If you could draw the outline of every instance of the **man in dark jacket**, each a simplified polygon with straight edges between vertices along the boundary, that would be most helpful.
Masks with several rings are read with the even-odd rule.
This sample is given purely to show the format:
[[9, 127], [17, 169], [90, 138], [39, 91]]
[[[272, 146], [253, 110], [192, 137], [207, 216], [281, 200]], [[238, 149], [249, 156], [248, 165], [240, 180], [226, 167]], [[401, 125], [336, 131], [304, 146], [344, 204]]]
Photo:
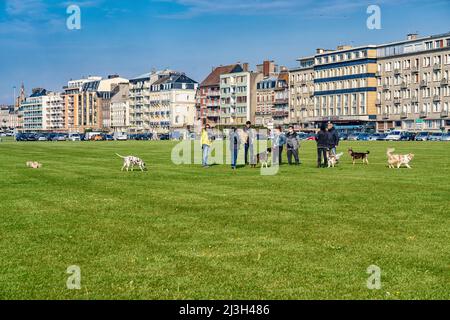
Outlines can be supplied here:
[[293, 165], [292, 158], [293, 156], [295, 160], [295, 165], [299, 165], [300, 163], [298, 149], [299, 151], [299, 143], [298, 138], [293, 126], [289, 126], [289, 129], [287, 135], [286, 133], [286, 138], [287, 156], [289, 165]]
[[[329, 146], [329, 136], [327, 130], [327, 126], [324, 122], [320, 127], [320, 131], [317, 133], [316, 138], [317, 145], [318, 163], [318, 168], [322, 167], [322, 166], [326, 167], [328, 166], [328, 162], [327, 153]], [[322, 164], [322, 163], [322, 158], [323, 156], [324, 164]]]
[[339, 136], [338, 132], [334, 127], [333, 123], [329, 122], [328, 125], [328, 133], [329, 143], [330, 153], [336, 155], [336, 149], [339, 144], [340, 139]]

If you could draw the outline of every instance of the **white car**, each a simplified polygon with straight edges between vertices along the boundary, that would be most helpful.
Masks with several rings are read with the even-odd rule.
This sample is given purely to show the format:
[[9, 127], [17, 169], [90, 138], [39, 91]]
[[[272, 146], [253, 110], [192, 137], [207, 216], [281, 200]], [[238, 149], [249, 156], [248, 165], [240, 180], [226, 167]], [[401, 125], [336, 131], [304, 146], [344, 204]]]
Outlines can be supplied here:
[[386, 136], [385, 141], [399, 141], [402, 135], [402, 132], [400, 131], [393, 131], [391, 132]]
[[123, 135], [117, 135], [116, 139], [115, 137], [116, 141], [127, 141], [128, 139], [127, 135], [125, 134], [121, 134]]
[[81, 141], [81, 136], [79, 135], [72, 135], [69, 137], [69, 141]]

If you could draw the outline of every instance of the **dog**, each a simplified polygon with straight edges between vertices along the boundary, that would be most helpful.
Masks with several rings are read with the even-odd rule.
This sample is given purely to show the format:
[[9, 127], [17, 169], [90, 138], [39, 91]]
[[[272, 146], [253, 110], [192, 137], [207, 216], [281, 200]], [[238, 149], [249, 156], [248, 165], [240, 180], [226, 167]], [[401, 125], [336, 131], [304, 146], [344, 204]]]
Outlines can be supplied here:
[[328, 158], [328, 168], [335, 167], [338, 162], [343, 155], [344, 153], [342, 152], [338, 154], [335, 154], [329, 153]]
[[134, 171], [134, 167], [137, 166], [138, 166], [141, 171], [148, 171], [146, 164], [143, 160], [137, 157], [133, 156], [127, 156], [125, 157], [120, 155], [116, 153], [116, 155], [124, 160], [124, 162], [121, 171], [123, 171], [126, 169], [127, 173], [131, 168], [131, 171]]
[[42, 164], [38, 162], [30, 161], [29, 160], [26, 164], [28, 168], [37, 169], [38, 169], [42, 168]]
[[410, 167], [410, 162], [414, 159], [415, 155], [411, 153], [404, 155], [393, 154], [395, 151], [394, 147], [387, 150], [388, 163], [389, 167], [389, 168], [393, 169], [393, 168], [397, 167], [398, 170], [403, 165], [405, 165], [408, 169], [412, 169], [411, 165]]
[[263, 168], [264, 166], [267, 168], [268, 168], [268, 164], [270, 160], [270, 155], [272, 152], [272, 148], [268, 148], [265, 152], [260, 153], [256, 155], [256, 163], [252, 164], [251, 166], [252, 168], [256, 168], [257, 164], [260, 163]]
[[352, 158], [353, 162], [353, 165], [355, 165], [356, 160], [362, 159], [363, 163], [364, 165], [364, 163], [368, 165], [369, 164], [368, 157], [370, 153], [370, 151], [364, 152], [366, 153], [360, 152], [354, 152], [352, 148], [348, 149], [349, 154]]

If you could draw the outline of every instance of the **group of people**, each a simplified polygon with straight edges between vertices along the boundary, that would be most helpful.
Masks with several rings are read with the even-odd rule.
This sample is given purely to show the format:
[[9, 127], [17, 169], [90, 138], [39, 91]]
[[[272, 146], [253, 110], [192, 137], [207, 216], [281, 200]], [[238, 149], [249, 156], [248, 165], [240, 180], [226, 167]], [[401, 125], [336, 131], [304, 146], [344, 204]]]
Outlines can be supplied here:
[[[242, 131], [238, 131], [237, 127], [232, 127], [228, 137], [230, 142], [231, 166], [234, 171], [237, 167], [238, 155], [242, 144], [244, 144], [244, 153], [245, 165], [251, 165], [253, 166], [257, 164], [257, 157], [255, 153], [257, 137], [256, 130], [252, 128], [252, 124], [249, 120]], [[272, 136], [272, 143], [271, 150], [273, 163], [280, 165], [283, 163], [283, 152], [285, 148], [289, 165], [301, 165], [299, 154], [300, 144], [297, 133], [295, 131], [293, 126], [289, 126], [287, 133], [284, 133], [280, 125], [274, 129]], [[329, 122], [328, 127], [326, 124], [322, 125], [316, 137], [318, 149], [318, 167], [327, 166], [328, 160], [327, 156], [328, 152], [336, 153], [336, 148], [339, 143], [339, 136], [333, 125]], [[202, 131], [201, 137], [202, 153], [202, 167], [209, 168], [208, 159], [212, 144], [215, 138], [210, 125], [206, 124], [205, 128]]]

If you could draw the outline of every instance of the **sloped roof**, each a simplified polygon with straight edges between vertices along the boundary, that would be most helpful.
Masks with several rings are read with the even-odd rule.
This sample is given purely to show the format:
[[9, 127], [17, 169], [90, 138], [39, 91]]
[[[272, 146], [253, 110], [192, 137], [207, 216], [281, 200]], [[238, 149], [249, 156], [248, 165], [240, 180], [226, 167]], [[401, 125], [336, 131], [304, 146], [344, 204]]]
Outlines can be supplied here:
[[216, 67], [207, 77], [200, 85], [201, 86], [208, 86], [219, 85], [220, 83], [220, 76], [224, 74], [234, 73], [235, 72], [242, 72], [243, 68], [238, 64], [233, 64], [231, 65]]

